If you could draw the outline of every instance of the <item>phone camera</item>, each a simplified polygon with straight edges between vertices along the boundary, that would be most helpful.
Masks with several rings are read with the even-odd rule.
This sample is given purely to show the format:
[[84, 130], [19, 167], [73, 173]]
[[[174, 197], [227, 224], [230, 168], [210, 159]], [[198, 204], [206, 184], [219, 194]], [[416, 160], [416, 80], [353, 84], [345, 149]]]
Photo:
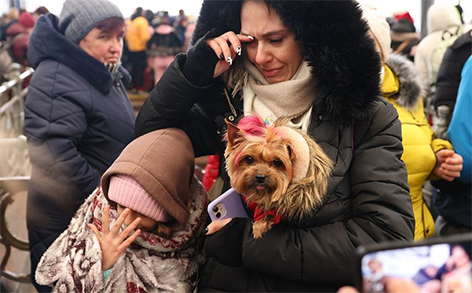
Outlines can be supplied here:
[[216, 213], [217, 213], [219, 209], [218, 206], [215, 206], [211, 209]]
[[216, 215], [217, 218], [220, 218], [221, 217], [221, 213], [219, 212], [217, 212]]

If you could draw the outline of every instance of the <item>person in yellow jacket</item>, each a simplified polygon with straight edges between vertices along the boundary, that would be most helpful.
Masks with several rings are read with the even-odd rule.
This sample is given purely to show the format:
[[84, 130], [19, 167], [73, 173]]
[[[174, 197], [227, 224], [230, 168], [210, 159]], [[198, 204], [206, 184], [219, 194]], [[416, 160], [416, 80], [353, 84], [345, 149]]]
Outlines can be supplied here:
[[149, 24], [147, 20], [143, 15], [143, 9], [139, 6], [135, 12], [127, 22], [127, 32], [125, 38], [129, 52], [129, 61], [131, 65], [130, 73], [133, 79], [134, 88], [138, 90], [144, 90], [143, 86], [144, 82], [144, 71], [147, 65], [147, 58], [146, 53], [147, 47], [147, 43], [151, 37], [149, 31]]
[[399, 115], [399, 119], [402, 123], [402, 132], [404, 152], [402, 158], [406, 165], [408, 174], [408, 181], [415, 219], [415, 240], [419, 240], [433, 236], [434, 230], [434, 220], [423, 198], [423, 186], [427, 180], [444, 179], [450, 181], [459, 176], [462, 169], [462, 157], [454, 152], [451, 144], [447, 141], [433, 137], [434, 132], [429, 125], [424, 112], [423, 103], [424, 90], [418, 73], [413, 63], [404, 57], [390, 53], [390, 29], [385, 17], [381, 16], [377, 10], [371, 7], [364, 7], [363, 14], [369, 25], [371, 35], [375, 42], [383, 63], [381, 75], [381, 88], [383, 96], [395, 107]]

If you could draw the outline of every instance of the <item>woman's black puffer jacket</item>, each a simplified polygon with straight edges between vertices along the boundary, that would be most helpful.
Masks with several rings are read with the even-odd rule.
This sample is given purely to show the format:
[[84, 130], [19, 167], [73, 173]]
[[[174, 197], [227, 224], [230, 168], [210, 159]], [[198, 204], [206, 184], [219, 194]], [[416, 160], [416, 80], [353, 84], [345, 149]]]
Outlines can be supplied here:
[[[285, 25], [301, 39], [305, 58], [312, 67], [316, 91], [308, 133], [318, 142], [335, 164], [325, 202], [321, 208], [312, 218], [300, 223], [285, 222], [275, 226], [261, 239], [254, 240], [252, 236], [252, 224], [250, 220], [238, 220], [235, 226], [242, 227], [239, 243], [243, 265], [238, 267], [225, 266], [211, 257], [203, 273], [200, 287], [226, 291], [263, 292], [331, 291], [345, 284], [352, 284], [356, 270], [358, 246], [387, 241], [413, 241], [414, 221], [405, 167], [400, 158], [402, 154], [401, 127], [396, 110], [379, 95], [380, 59], [368, 34], [367, 25], [361, 18], [361, 12], [354, 1], [274, 1], [272, 7], [280, 16]], [[136, 124], [136, 136], [159, 128], [180, 127], [190, 136], [196, 155], [222, 154], [224, 147], [221, 137], [224, 127], [224, 118], [230, 120], [238, 119], [243, 111], [240, 97], [227, 99], [223, 93], [224, 83], [212, 77], [217, 58], [205, 42], [206, 38], [217, 36], [229, 30], [239, 32], [240, 1], [209, 1], [204, 2], [193, 38], [195, 43], [188, 53], [178, 55], [149, 96], [139, 114]], [[228, 243], [227, 252], [233, 252]]]

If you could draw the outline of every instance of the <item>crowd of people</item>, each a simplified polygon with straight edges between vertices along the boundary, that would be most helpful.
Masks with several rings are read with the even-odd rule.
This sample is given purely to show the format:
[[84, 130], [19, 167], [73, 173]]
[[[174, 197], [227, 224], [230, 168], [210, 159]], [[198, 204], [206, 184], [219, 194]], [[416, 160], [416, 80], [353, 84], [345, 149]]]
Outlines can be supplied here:
[[[182, 9], [174, 18], [164, 11], [154, 12], [138, 7], [129, 19], [110, 0], [66, 0], [58, 16], [41, 7], [33, 13], [10, 11], [2, 21], [0, 37], [11, 44], [13, 61], [36, 69], [25, 98], [25, 132], [32, 169], [28, 192], [27, 216], [32, 281], [39, 292], [151, 292], [155, 291], [244, 292], [333, 292], [354, 282], [358, 247], [383, 242], [410, 242], [471, 231], [471, 173], [472, 125], [469, 114], [472, 102], [472, 30], [462, 20], [460, 7], [436, 3], [428, 10], [428, 35], [420, 41], [409, 12], [398, 11], [389, 19], [372, 6], [361, 6], [355, 1], [276, 1], [262, 0], [222, 1], [204, 0], [197, 22], [192, 24]], [[232, 187], [224, 154], [231, 151], [224, 137], [230, 123], [236, 125], [241, 117], [256, 115], [269, 127], [280, 121], [314, 139], [333, 166], [322, 202], [304, 218], [293, 221], [284, 217], [259, 239], [253, 238], [254, 211], [247, 207], [250, 218], [232, 218], [210, 222], [205, 210], [208, 202]], [[269, 167], [292, 176], [290, 167], [266, 150], [260, 157], [242, 152], [235, 163], [256, 166], [270, 157]], [[203, 183], [194, 177], [194, 157], [210, 156]], [[147, 93], [147, 98], [136, 117], [128, 93]], [[259, 174], [247, 182], [257, 181], [258, 191], [267, 189]], [[288, 143], [289, 160], [300, 160]], [[246, 129], [238, 140], [254, 133]]]
[[[132, 15], [126, 20], [127, 26], [127, 32], [124, 41], [124, 48], [121, 61], [132, 77], [132, 82], [125, 84], [126, 89], [134, 93], [150, 92], [176, 54], [187, 51], [189, 44], [189, 40], [195, 24], [193, 20], [188, 17], [182, 8], [177, 16], [169, 15], [168, 11], [159, 11], [155, 13], [150, 10], [145, 10], [139, 6]], [[12, 8], [9, 12], [4, 14], [0, 19], [0, 41], [5, 42], [11, 54], [12, 61], [29, 67], [28, 59], [26, 53], [28, 47], [30, 35], [36, 20], [41, 15], [49, 12], [46, 7], [40, 6], [32, 14], [22, 9]]]
[[192, 30], [193, 24], [189, 24], [189, 19], [183, 10], [179, 10], [179, 16], [171, 17], [167, 11], [161, 11], [154, 13], [150, 10], [144, 10], [139, 6], [127, 22], [127, 32], [125, 40], [125, 48], [123, 57], [124, 65], [130, 72], [133, 78], [133, 84], [129, 87], [135, 91], [150, 91], [159, 80], [165, 70], [172, 61], [175, 55], [186, 51]]

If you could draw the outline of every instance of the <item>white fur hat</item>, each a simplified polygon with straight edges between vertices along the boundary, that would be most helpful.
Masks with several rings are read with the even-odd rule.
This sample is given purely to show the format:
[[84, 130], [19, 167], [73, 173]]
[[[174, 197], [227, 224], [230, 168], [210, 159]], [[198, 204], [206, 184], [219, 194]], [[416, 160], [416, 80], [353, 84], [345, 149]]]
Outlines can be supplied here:
[[388, 57], [391, 51], [391, 44], [390, 27], [386, 20], [386, 17], [380, 14], [380, 13], [375, 7], [364, 5], [362, 7], [363, 13], [363, 17], [367, 22], [374, 38], [381, 51], [382, 60], [385, 61]]

